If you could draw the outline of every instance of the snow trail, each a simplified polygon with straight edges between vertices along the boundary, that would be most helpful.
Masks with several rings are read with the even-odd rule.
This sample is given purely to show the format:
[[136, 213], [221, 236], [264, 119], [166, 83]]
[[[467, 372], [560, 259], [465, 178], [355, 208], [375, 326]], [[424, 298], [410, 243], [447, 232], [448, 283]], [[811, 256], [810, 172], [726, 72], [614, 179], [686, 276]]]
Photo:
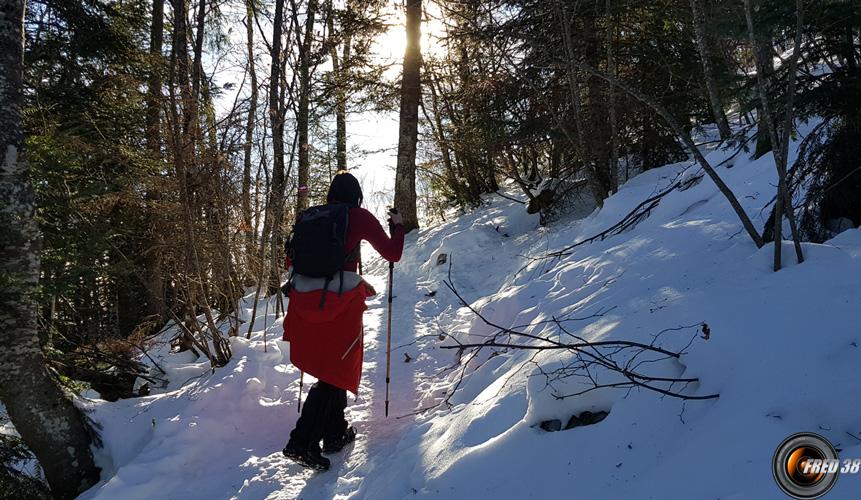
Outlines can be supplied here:
[[[357, 401], [348, 393], [347, 420], [359, 430], [357, 440], [340, 453], [328, 455], [332, 462], [332, 469], [323, 473], [310, 472], [282, 458], [279, 452], [269, 456], [268, 464], [262, 464], [263, 477], [251, 479], [233, 498], [316, 499], [349, 498], [361, 490], [365, 476], [384, 474], [379, 468], [397, 445], [405, 429], [410, 425], [412, 418], [402, 416], [412, 410], [415, 403], [414, 364], [407, 364], [395, 351], [392, 356], [389, 418], [384, 415], [385, 388], [387, 299], [385, 294], [387, 275], [364, 275], [379, 294], [368, 300], [368, 309], [364, 314], [365, 348], [362, 380]], [[411, 337], [414, 330], [415, 295], [396, 281], [395, 286], [396, 297], [393, 302], [392, 339], [393, 347], [405, 338]], [[282, 486], [273, 490], [267, 476]], [[291, 418], [286, 430], [291, 430], [296, 418]], [[296, 405], [290, 405], [290, 411], [296, 412]]]
[[[416, 362], [405, 363], [402, 350], [392, 352], [389, 418], [384, 416], [386, 351], [387, 267], [383, 261], [368, 266], [376, 273], [364, 276], [379, 293], [368, 300], [364, 320], [364, 367], [358, 399], [348, 394], [347, 420], [359, 430], [357, 440], [341, 452], [330, 456], [333, 468], [323, 473], [310, 471], [286, 459], [280, 452], [297, 420], [298, 371], [289, 362], [289, 344], [280, 340], [283, 319], [275, 319], [272, 304], [261, 299], [251, 339], [232, 338], [233, 357], [228, 365], [210, 373], [206, 362], [190, 360], [187, 353], [169, 354], [166, 347], [153, 355], [168, 371], [172, 383], [167, 393], [110, 404], [95, 399], [86, 404], [98, 413], [108, 452], [99, 454], [108, 479], [83, 495], [81, 499], [138, 498], [311, 499], [350, 498], [361, 492], [364, 477], [387, 474], [381, 468], [415, 418], [407, 416], [417, 404]], [[396, 271], [395, 276], [392, 327], [392, 348], [412, 341], [419, 317], [416, 309], [422, 298], [415, 290], [415, 281]], [[314, 379], [306, 374], [303, 401]], [[253, 297], [246, 297], [244, 313], [250, 315]], [[263, 352], [263, 331], [267, 337], [267, 352]]]
[[[158, 394], [110, 404], [97, 399], [86, 404], [103, 428], [105, 481], [81, 497], [85, 499], [321, 499], [576, 498], [603, 499], [782, 498], [771, 476], [771, 460], [777, 445], [792, 432], [813, 431], [828, 437], [845, 458], [861, 457], [861, 426], [856, 405], [861, 386], [861, 337], [856, 323], [861, 304], [861, 229], [849, 230], [822, 244], [804, 243], [807, 262], [795, 265], [788, 245], [783, 271], [771, 272], [771, 244], [758, 250], [746, 237], [730, 207], [707, 179], [671, 192], [632, 229], [577, 248], [560, 259], [532, 261], [528, 259], [570, 246], [612, 226], [643, 201], [682, 177], [693, 178], [698, 168], [686, 161], [638, 174], [607, 200], [601, 210], [545, 228], [518, 203], [490, 195], [481, 207], [407, 236], [403, 259], [395, 266], [390, 417], [384, 418], [387, 264], [377, 258], [366, 261], [367, 278], [378, 291], [365, 314], [365, 363], [358, 401], [350, 401], [346, 415], [359, 431], [358, 441], [333, 456], [330, 472], [312, 473], [285, 459], [280, 452], [297, 418], [298, 371], [289, 363], [289, 345], [280, 341], [282, 323], [270, 308], [260, 307], [252, 338], [231, 338], [234, 359], [214, 373], [189, 353], [170, 354], [165, 346], [152, 352], [172, 382]], [[660, 331], [675, 329], [660, 338], [660, 346], [680, 350], [694, 337], [682, 357], [648, 365], [654, 376], [699, 378], [699, 383], [678, 389], [690, 394], [721, 394], [718, 400], [684, 402], [642, 390], [602, 390], [571, 398], [555, 398], [581, 389], [582, 378], [564, 377], [549, 382], [545, 375], [571, 362], [571, 352], [534, 353], [521, 349], [486, 349], [474, 360], [441, 346], [484, 341], [498, 333], [461, 305], [442, 282], [449, 277], [470, 306], [496, 324], [544, 336], [559, 335], [550, 319], [574, 317], [568, 327], [580, 338], [652, 342]], [[776, 176], [770, 155], [752, 161], [743, 153], [718, 170], [759, 228], [766, 224]], [[585, 410], [610, 411], [602, 422], [555, 433], [539, 429], [541, 421], [568, 418]], [[861, 477], [839, 479], [828, 498], [861, 499]], [[733, 151], [716, 149], [707, 156], [716, 165], [731, 157]], [[709, 341], [688, 327], [703, 322], [712, 328]], [[243, 301], [243, 320], [249, 320], [253, 292]], [[448, 397], [450, 403], [413, 416], [417, 409], [430, 407]], [[265, 320], [268, 352], [262, 351]]]

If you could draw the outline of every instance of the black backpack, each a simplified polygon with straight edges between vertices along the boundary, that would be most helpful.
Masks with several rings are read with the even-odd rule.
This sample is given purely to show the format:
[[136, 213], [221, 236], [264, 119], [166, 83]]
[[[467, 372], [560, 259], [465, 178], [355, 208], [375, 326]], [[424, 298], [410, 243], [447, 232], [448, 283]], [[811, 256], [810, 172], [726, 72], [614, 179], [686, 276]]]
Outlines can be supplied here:
[[324, 205], [311, 207], [300, 213], [293, 227], [292, 235], [286, 243], [286, 251], [293, 264], [293, 273], [315, 278], [326, 278], [320, 305], [322, 309], [329, 284], [336, 274], [340, 274], [341, 280], [340, 295], [343, 285], [343, 267], [346, 262], [355, 258], [359, 247], [345, 255], [344, 251], [349, 223], [349, 205], [341, 203], [333, 203]]

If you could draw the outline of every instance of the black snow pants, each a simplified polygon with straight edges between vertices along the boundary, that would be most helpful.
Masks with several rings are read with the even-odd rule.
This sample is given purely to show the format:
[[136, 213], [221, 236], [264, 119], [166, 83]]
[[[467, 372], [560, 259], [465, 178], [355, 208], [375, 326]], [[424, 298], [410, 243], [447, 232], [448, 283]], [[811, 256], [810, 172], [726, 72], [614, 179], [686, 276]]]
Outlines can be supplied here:
[[290, 444], [306, 450], [319, 452], [321, 438], [325, 443], [335, 442], [343, 436], [348, 426], [344, 413], [347, 403], [346, 390], [334, 386], [318, 380], [311, 388], [305, 401], [295, 428], [290, 435]]

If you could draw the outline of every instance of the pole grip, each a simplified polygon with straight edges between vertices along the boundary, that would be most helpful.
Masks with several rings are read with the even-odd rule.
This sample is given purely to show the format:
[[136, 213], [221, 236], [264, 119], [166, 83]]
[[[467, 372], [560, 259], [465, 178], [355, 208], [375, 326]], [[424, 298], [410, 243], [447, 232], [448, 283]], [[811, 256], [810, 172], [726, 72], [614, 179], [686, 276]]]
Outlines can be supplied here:
[[393, 276], [394, 262], [389, 261], [389, 268], [388, 291], [388, 295], [387, 300], [389, 304], [389, 317], [391, 317], [391, 305], [393, 297], [392, 295], [393, 291]]

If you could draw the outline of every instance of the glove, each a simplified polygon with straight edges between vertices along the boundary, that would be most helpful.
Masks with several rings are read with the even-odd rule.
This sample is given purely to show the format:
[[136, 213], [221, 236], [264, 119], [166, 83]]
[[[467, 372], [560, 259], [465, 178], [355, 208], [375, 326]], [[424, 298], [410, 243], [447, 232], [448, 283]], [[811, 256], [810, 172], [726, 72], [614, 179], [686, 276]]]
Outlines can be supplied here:
[[389, 212], [390, 217], [388, 221], [389, 223], [390, 233], [393, 231], [394, 227], [403, 223], [402, 218], [395, 208], [391, 208]]
[[372, 285], [363, 279], [361, 281], [365, 288], [368, 295], [366, 296], [371, 297], [377, 295], [377, 292]]

